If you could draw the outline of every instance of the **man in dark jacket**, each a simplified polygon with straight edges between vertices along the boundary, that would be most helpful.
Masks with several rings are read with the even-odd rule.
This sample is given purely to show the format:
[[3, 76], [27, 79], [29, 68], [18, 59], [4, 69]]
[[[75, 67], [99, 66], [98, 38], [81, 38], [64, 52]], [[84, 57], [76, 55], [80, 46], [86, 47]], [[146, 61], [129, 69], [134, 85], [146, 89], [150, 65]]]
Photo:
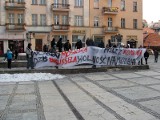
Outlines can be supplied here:
[[148, 64], [147, 62], [149, 57], [149, 54], [147, 50], [146, 50], [145, 54], [144, 52], [145, 63]]
[[71, 43], [70, 45], [69, 40], [67, 40], [67, 41], [64, 45], [64, 51], [69, 51], [71, 48]]
[[75, 45], [75, 48], [78, 49], [82, 48], [82, 41], [79, 39]]
[[56, 46], [58, 47], [59, 52], [62, 52], [62, 46], [63, 48], [62, 39], [61, 37], [58, 41]]
[[154, 59], [155, 57], [154, 62], [157, 63], [158, 61], [158, 51], [156, 50], [154, 50]]

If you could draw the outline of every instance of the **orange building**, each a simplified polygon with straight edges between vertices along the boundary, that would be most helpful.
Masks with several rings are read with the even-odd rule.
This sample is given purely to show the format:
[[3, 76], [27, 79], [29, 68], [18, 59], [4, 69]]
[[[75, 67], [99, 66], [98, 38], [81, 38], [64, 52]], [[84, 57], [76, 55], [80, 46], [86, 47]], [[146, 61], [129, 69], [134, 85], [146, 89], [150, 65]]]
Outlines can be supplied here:
[[60, 37], [63, 38], [63, 43], [68, 39], [71, 44], [73, 49], [78, 39], [81, 39], [83, 43], [83, 46], [85, 46], [85, 40], [88, 38], [92, 38], [97, 46], [100, 41], [103, 41], [106, 45], [110, 39], [112, 44], [116, 44], [117, 45], [122, 43], [126, 45], [128, 44], [132, 47], [137, 47], [143, 44], [142, 16], [142, 0], [2, 0], [0, 3], [0, 49], [4, 52], [9, 48], [14, 49], [16, 44], [19, 48], [19, 52], [24, 52], [25, 49], [28, 43], [31, 42], [33, 46], [31, 47], [35, 50], [39, 50], [41, 51], [44, 44], [48, 44], [50, 47], [50, 42], [54, 37], [57, 41]]

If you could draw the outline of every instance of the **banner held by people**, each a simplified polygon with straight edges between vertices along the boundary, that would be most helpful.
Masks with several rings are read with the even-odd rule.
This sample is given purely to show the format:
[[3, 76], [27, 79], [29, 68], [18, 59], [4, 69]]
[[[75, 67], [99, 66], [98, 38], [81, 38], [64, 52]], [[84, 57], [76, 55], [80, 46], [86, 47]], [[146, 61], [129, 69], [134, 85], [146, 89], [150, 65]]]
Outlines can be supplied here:
[[141, 49], [135, 48], [102, 48], [96, 47], [90, 46], [92, 47], [84, 47], [84, 48], [67, 51], [60, 52], [54, 53], [46, 52], [42, 52], [34, 51], [34, 57], [33, 57], [35, 68], [52, 66], [67, 67], [69, 67], [77, 65], [86, 64], [99, 65], [103, 66], [104, 65], [108, 66], [123, 65], [131, 65], [138, 64], [138, 63], [141, 59], [143, 57], [144, 53], [146, 50], [145, 48]]

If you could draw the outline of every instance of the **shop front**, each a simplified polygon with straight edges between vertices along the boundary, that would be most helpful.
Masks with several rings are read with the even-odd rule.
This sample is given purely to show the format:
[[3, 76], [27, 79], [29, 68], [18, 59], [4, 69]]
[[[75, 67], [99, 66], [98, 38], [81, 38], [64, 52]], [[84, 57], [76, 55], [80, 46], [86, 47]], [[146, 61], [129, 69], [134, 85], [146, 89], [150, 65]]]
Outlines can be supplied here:
[[16, 50], [18, 50], [18, 53], [24, 53], [24, 40], [8, 40], [8, 48], [10, 48], [10, 50], [14, 52]]

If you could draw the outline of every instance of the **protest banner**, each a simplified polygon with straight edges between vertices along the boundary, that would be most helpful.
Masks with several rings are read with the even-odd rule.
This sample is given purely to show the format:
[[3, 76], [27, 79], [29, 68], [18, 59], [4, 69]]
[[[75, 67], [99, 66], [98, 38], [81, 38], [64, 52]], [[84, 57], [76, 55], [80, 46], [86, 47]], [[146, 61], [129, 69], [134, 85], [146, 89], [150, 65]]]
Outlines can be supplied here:
[[93, 47], [84, 47], [84, 48], [67, 51], [66, 51], [59, 53], [40, 52], [34, 51], [34, 57], [33, 57], [35, 68], [52, 66], [67, 67], [83, 64], [103, 65], [109, 66], [122, 65], [129, 65], [138, 64], [138, 63], [141, 59], [143, 56], [146, 49], [142, 48], [144, 49], [134, 48], [136, 49], [128, 48], [103, 48], [95, 47], [91, 46]]

